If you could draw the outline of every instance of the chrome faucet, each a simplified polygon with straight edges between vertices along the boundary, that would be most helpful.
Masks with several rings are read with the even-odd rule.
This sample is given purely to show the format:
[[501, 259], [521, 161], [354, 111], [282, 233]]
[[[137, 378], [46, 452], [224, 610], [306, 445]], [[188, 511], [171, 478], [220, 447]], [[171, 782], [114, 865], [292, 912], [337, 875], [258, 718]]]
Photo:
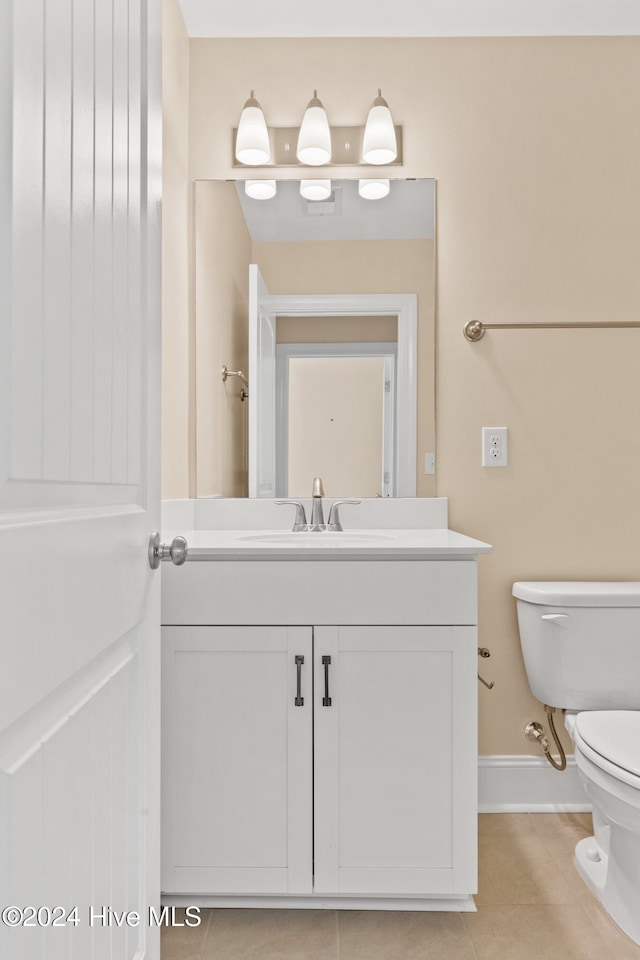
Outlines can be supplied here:
[[275, 503], [279, 505], [291, 504], [296, 507], [295, 521], [293, 527], [293, 532], [308, 531], [318, 532], [325, 531], [327, 527], [324, 520], [322, 500], [324, 493], [322, 478], [316, 477], [313, 482], [312, 503], [312, 508], [310, 522], [306, 522], [304, 506], [301, 502], [294, 500], [276, 500]]
[[292, 505], [296, 508], [293, 532], [321, 532], [326, 531], [339, 532], [343, 530], [338, 511], [339, 507], [343, 504], [360, 504], [360, 500], [347, 499], [335, 501], [331, 506], [327, 524], [324, 520], [323, 505], [322, 501], [324, 494], [322, 478], [316, 477], [313, 482], [311, 519], [307, 524], [304, 506], [299, 500], [275, 500], [276, 505]]
[[323, 511], [322, 499], [324, 495], [323, 483], [321, 477], [316, 477], [313, 482], [312, 499], [312, 508], [310, 522], [309, 526], [312, 531], [321, 531], [325, 529], [325, 525]]

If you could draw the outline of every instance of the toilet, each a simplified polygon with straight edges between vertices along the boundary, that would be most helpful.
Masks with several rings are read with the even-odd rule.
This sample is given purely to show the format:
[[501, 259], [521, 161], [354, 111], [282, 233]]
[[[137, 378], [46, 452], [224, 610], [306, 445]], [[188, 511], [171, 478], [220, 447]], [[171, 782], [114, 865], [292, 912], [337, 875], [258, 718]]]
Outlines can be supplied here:
[[640, 582], [516, 582], [512, 589], [516, 600], [521, 643], [530, 689], [543, 704], [565, 709], [565, 725], [573, 740], [578, 772], [593, 811], [594, 836], [579, 841], [575, 851], [576, 867], [614, 921], [634, 941], [640, 945]]

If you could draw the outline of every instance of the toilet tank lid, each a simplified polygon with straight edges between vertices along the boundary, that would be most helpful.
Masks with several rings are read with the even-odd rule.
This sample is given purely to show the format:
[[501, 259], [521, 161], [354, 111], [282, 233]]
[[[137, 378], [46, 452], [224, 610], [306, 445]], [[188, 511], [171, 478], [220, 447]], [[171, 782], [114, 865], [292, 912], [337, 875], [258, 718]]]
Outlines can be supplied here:
[[608, 606], [617, 607], [640, 607], [640, 582], [555, 581], [538, 581], [536, 582], [517, 582], [513, 584], [512, 593], [516, 598], [538, 604], [552, 606], [598, 607]]

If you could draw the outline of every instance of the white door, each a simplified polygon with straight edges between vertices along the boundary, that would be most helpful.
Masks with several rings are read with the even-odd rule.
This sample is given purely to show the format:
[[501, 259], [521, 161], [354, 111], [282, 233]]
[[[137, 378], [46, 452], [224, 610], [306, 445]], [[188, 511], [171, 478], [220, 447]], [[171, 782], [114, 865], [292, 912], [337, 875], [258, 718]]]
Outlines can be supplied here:
[[[0, 922], [0, 956], [18, 960], [70, 958], [158, 958], [158, 930], [147, 925], [148, 905], [158, 906], [159, 800], [159, 573], [150, 571], [146, 544], [159, 519], [159, 240], [161, 149], [160, 84], [160, 3], [156, 0], [5, 0], [0, 6], [0, 265], [0, 640], [0, 904], [44, 910], [14, 928]], [[108, 909], [140, 913], [140, 925], [109, 923]]]
[[311, 627], [203, 627], [163, 627], [163, 841], [162, 888], [166, 893], [235, 894], [310, 894], [312, 890], [312, 634]]
[[269, 292], [257, 265], [249, 264], [249, 361], [248, 365], [249, 389], [249, 497], [272, 498], [276, 496], [276, 402], [275, 395], [276, 373], [276, 318], [269, 306]]
[[[315, 827], [315, 892], [321, 894], [422, 895], [467, 893], [475, 888], [475, 831], [476, 827], [475, 629], [470, 627], [371, 626], [365, 627], [314, 627], [315, 723], [314, 809]], [[329, 697], [325, 697], [325, 676]]]

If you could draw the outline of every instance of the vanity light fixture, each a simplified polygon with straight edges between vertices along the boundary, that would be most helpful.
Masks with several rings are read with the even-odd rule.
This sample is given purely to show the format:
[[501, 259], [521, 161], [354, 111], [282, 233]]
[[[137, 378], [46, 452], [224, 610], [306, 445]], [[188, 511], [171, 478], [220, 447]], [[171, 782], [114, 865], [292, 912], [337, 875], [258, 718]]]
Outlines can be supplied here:
[[378, 94], [372, 103], [367, 119], [364, 134], [362, 152], [363, 161], [375, 165], [391, 163], [396, 159], [398, 151], [395, 128], [388, 104], [381, 94], [380, 88]]
[[304, 164], [316, 166], [331, 162], [331, 133], [325, 108], [317, 96], [317, 90], [314, 90], [313, 96], [307, 105], [298, 136], [296, 155], [298, 160]]
[[310, 201], [323, 201], [330, 198], [332, 190], [331, 180], [315, 179], [300, 180], [300, 193], [303, 198]]
[[401, 166], [403, 162], [402, 141], [402, 127], [394, 127], [390, 110], [380, 91], [370, 108], [366, 124], [330, 127], [326, 111], [315, 90], [306, 108], [300, 127], [267, 127], [263, 113], [252, 89], [251, 96], [245, 103], [238, 128], [234, 130], [233, 163], [234, 167], [316, 167], [324, 165], [347, 166], [379, 165], [384, 164]]
[[245, 191], [246, 195], [253, 199], [260, 200], [269, 200], [276, 196], [277, 187], [275, 179], [267, 180], [245, 180]]
[[381, 199], [387, 196], [390, 191], [390, 183], [389, 179], [361, 179], [358, 183], [358, 192], [361, 198], [374, 200]]
[[253, 89], [250, 98], [245, 102], [236, 134], [235, 157], [238, 162], [254, 166], [269, 163], [271, 154], [268, 130], [263, 112], [259, 102], [255, 99]]

